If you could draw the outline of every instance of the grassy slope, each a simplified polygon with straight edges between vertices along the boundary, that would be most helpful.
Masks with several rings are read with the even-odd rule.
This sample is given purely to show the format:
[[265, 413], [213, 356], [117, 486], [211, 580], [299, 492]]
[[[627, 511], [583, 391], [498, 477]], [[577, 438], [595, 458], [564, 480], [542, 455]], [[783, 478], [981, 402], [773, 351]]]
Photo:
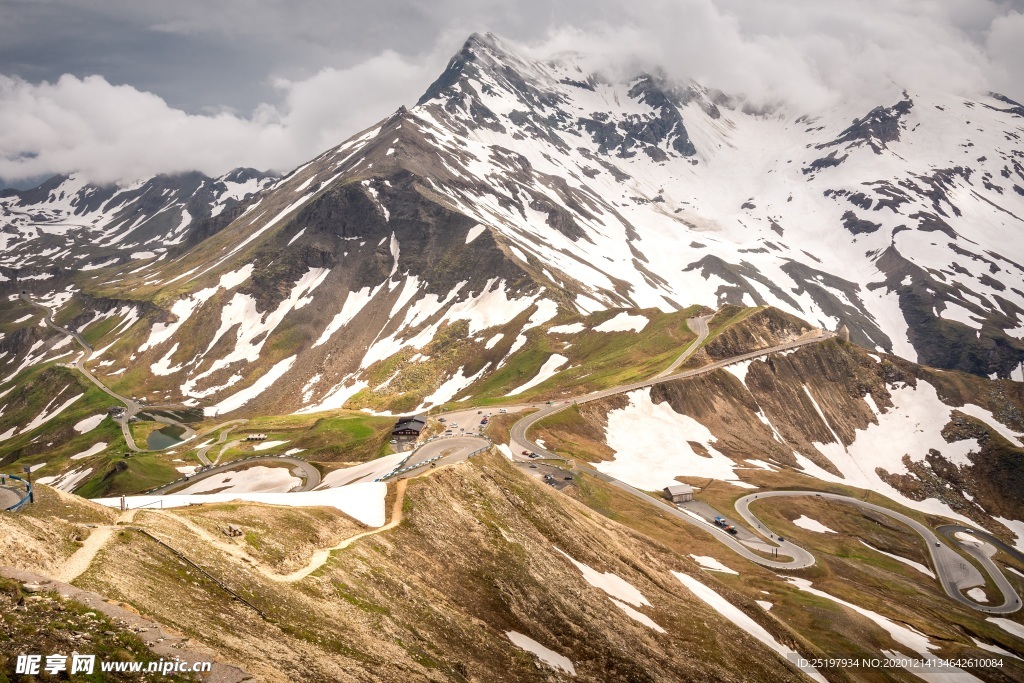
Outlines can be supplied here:
[[87, 460], [73, 461], [76, 467], [102, 457], [106, 453], [124, 451], [124, 442], [119, 428], [109, 417], [92, 430], [80, 435], [72, 426], [89, 416], [105, 413], [108, 407], [114, 404], [111, 398], [89, 382], [74, 370], [51, 365], [34, 367], [22, 373], [15, 381], [15, 388], [0, 401], [6, 406], [0, 419], [0, 434], [13, 427], [21, 428], [31, 422], [59, 392], [64, 391], [51, 405], [51, 409], [77, 393], [83, 395], [59, 414], [31, 431], [18, 434], [0, 443], [0, 466], [5, 471], [13, 472], [25, 465], [35, 465], [45, 462], [47, 466], [33, 472], [36, 477], [59, 473], [68, 462], [69, 457], [87, 450], [96, 443], [103, 442], [109, 444], [105, 451]]
[[[662, 370], [680, 355], [695, 337], [685, 321], [699, 311], [697, 306], [673, 313], [662, 313], [646, 310], [642, 313], [651, 320], [641, 332], [596, 332], [592, 329], [619, 312], [608, 312], [554, 321], [533, 333], [528, 344], [508, 361], [503, 367], [472, 388], [475, 402], [492, 403], [544, 400], [568, 394], [585, 393], [649, 377]], [[548, 380], [522, 393], [506, 399], [503, 395], [532, 379], [553, 352], [569, 358], [565, 368]], [[588, 328], [575, 334], [548, 334], [547, 327], [581, 322]]]
[[[1012, 637], [986, 621], [984, 615], [951, 602], [939, 584], [910, 567], [861, 545], [860, 538], [878, 548], [928, 565], [924, 543], [898, 525], [840, 504], [810, 499], [782, 499], [754, 505], [754, 512], [774, 530], [813, 552], [818, 562], [811, 568], [783, 573], [810, 580], [815, 588], [918, 629], [942, 645], [943, 656], [982, 656], [972, 645], [968, 634], [1013, 648]], [[864, 618], [829, 600], [801, 592], [772, 573], [739, 557], [694, 527], [657, 512], [637, 499], [585, 474], [571, 494], [599, 513], [655, 539], [679, 553], [711, 556], [738, 572], [739, 576], [710, 572], [720, 582], [748, 599], [772, 602], [771, 614], [796, 632], [820, 654], [874, 657], [894, 645], [887, 635]], [[718, 481], [697, 495], [729, 516], [733, 500], [750, 492]], [[757, 472], [771, 488], [799, 488], [809, 480], [797, 474]], [[932, 521], [876, 495], [831, 485], [828, 489], [881, 503], [924, 521]], [[823, 535], [796, 527], [790, 521], [805, 514], [840, 533]], [[892, 680], [881, 673], [856, 680]]]
[[[626, 311], [646, 316], [650, 321], [641, 332], [596, 332], [592, 329], [622, 311], [606, 311], [586, 316], [561, 314], [553, 320], [526, 332], [526, 343], [510, 356], [506, 356], [532, 312], [528, 310], [507, 323], [470, 337], [464, 320], [442, 328], [433, 341], [421, 350], [430, 360], [417, 363], [409, 362], [416, 352], [405, 349], [371, 366], [365, 376], [371, 387], [353, 396], [348, 405], [354, 408], [368, 407], [378, 411], [411, 412], [451, 376], [461, 370], [464, 377], [473, 376], [489, 364], [489, 371], [446, 404], [441, 409], [549, 399], [569, 393], [583, 393], [651, 376], [670, 364], [695, 337], [685, 320], [701, 310], [695, 306], [682, 311], [664, 313], [651, 309]], [[541, 384], [513, 397], [504, 396], [534, 377], [550, 356], [556, 353], [568, 358], [561, 371]], [[549, 328], [581, 322], [587, 328], [580, 333], [548, 333]], [[503, 335], [490, 349], [485, 348], [488, 340]]]
[[[537, 482], [525, 478], [500, 457], [484, 456], [409, 483], [405, 521], [396, 529], [364, 539], [335, 554], [328, 564], [298, 585], [267, 581], [247, 562], [229, 557], [165, 516], [143, 514], [138, 521], [231, 585], [268, 614], [268, 621], [225, 596], [214, 584], [141, 535], [127, 531], [117, 534], [80, 582], [85, 586], [124, 601], [250, 669], [260, 681], [461, 680], [550, 681], [548, 672], [507, 640], [506, 631], [522, 632], [575, 661], [578, 681], [637, 680], [695, 680], [797, 681], [800, 677], [695, 598], [669, 572], [697, 571], [691, 561], [677, 557], [662, 545], [601, 518]], [[589, 585], [556, 547], [601, 571], [613, 572], [637, 587], [653, 604], [640, 609], [667, 631], [661, 635], [627, 617], [602, 591]], [[307, 517], [280, 515], [267, 524], [253, 505], [231, 510], [219, 505], [213, 515], [202, 509], [186, 511], [192, 519], [206, 518], [215, 525], [230, 520], [288, 536], [310, 522]], [[755, 615], [768, 629], [784, 637], [785, 629], [769, 618]], [[272, 551], [260, 560], [277, 561]]]

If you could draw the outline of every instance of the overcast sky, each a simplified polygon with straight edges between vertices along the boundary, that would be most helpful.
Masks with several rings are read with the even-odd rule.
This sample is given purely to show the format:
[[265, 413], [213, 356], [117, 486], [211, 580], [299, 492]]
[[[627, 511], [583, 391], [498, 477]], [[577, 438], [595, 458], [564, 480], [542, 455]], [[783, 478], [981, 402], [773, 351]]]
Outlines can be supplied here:
[[288, 170], [387, 115], [402, 104], [412, 105], [472, 31], [492, 31], [533, 56], [569, 49], [591, 53], [608, 71], [625, 64], [661, 65], [668, 73], [762, 101], [787, 103], [813, 111], [843, 100], [862, 99], [868, 107], [894, 88], [943, 89], [966, 94], [993, 89], [1024, 101], [1024, 0], [633, 0], [501, 0], [379, 0], [375, 2], [248, 0], [145, 2], [138, 0], [0, 0], [0, 184], [22, 185], [41, 176], [78, 171], [101, 183], [193, 169], [217, 175], [240, 165]]

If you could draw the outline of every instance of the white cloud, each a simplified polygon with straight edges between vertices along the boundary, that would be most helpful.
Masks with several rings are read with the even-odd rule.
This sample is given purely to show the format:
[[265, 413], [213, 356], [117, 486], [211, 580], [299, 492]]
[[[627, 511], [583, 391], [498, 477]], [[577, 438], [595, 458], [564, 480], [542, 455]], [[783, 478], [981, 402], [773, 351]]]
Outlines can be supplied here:
[[54, 83], [31, 84], [21, 79], [0, 76], [0, 177], [14, 180], [49, 173], [78, 171], [95, 182], [129, 180], [164, 173], [198, 170], [214, 176], [239, 166], [289, 170], [382, 118], [425, 87], [435, 75], [427, 60], [415, 63], [388, 51], [347, 69], [327, 68], [302, 81], [276, 80], [275, 85], [282, 93], [281, 105], [260, 105], [249, 118], [226, 112], [208, 115], [189, 114], [171, 107], [158, 96], [123, 85], [113, 85], [98, 75], [80, 79], [66, 74]]
[[1012, 98], [1024, 98], [1022, 40], [1024, 36], [1024, 15], [987, 0], [960, 0], [943, 4], [918, 0], [894, 3], [887, 0], [850, 0], [841, 4], [811, 0], [656, 0], [628, 5], [615, 23], [581, 30], [569, 25], [555, 30], [531, 49], [536, 56], [552, 50], [573, 50], [597, 55], [606, 68], [659, 67], [673, 77], [693, 80], [761, 104], [785, 101], [814, 110], [856, 97], [870, 106], [884, 103], [903, 88], [972, 94], [995, 87]]
[[[372, 9], [355, 16], [311, 3], [301, 12], [285, 11], [274, 3], [233, 3], [209, 15], [123, 3], [117, 7], [152, 35], [190, 38], [203, 35], [240, 63], [289, 64], [275, 79], [275, 67], [263, 66], [261, 88], [270, 83], [277, 98], [240, 114], [226, 101], [201, 102], [188, 114], [155, 95], [127, 85], [114, 85], [100, 76], [64, 76], [52, 82], [33, 83], [0, 74], [0, 178], [16, 180], [76, 170], [95, 181], [130, 180], [163, 172], [198, 170], [214, 175], [242, 165], [287, 171], [372, 124], [404, 104], [412, 104], [441, 70], [468, 28], [506, 34], [536, 57], [563, 50], [593, 54], [594, 64], [616, 76], [658, 66], [675, 78], [689, 78], [758, 103], [791, 102], [811, 112], [856, 97], [867, 107], [890, 103], [901, 89], [938, 89], [966, 94], [993, 89], [1020, 101], [1024, 97], [1024, 5], [1020, 0], [850, 0], [840, 3], [811, 0], [650, 0], [641, 4], [619, 0], [564, 0], [556, 7], [532, 0], [519, 4], [446, 0], [427, 13], [412, 2], [405, 13]], [[173, 72], [176, 92], [202, 80], [209, 89], [210, 73]], [[225, 79], [249, 79], [251, 72], [226, 70]], [[350, 64], [313, 71], [310, 63]], [[0, 30], [7, 40], [20, 36], [10, 27]], [[65, 3], [62, 12], [74, 14], [76, 5]], [[46, 27], [62, 14], [45, 15]], [[222, 65], [211, 57], [211, 71]]]

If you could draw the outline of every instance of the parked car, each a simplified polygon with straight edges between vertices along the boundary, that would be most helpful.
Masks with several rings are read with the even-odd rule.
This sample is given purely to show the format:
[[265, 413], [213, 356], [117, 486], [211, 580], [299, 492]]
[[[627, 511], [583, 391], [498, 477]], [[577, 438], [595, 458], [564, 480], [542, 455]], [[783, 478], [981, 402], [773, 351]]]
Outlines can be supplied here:
[[525, 450], [523, 452], [522, 450], [522, 455], [525, 456], [529, 456], [530, 454], [530, 452]]
[[530, 468], [536, 469], [539, 467], [535, 464], [530, 464]]
[[396, 439], [391, 439], [390, 442], [392, 444], [397, 444], [398, 442], [398, 440]]
[[573, 478], [570, 474], [570, 476], [566, 476], [565, 475], [564, 480], [569, 481], [573, 480]]

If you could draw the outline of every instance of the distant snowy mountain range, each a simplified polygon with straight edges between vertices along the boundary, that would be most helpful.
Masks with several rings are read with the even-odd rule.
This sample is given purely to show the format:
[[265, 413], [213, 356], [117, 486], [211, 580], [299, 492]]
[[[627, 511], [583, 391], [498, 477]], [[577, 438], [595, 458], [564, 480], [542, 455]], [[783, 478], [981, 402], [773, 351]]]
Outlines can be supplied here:
[[[735, 96], [646, 73], [620, 83], [589, 72], [575, 55], [542, 62], [521, 58], [491, 35], [473, 35], [419, 101], [281, 178], [241, 169], [221, 178], [161, 176], [126, 187], [93, 188], [71, 176], [0, 197], [0, 285], [9, 297], [24, 290], [55, 308], [79, 305], [67, 322], [82, 330], [105, 320], [118, 336], [105, 339], [101, 366], [129, 390], [226, 414], [240, 409], [284, 412], [353, 406], [399, 411], [420, 409], [476, 393], [520, 355], [541, 352], [540, 335], [552, 325], [578, 325], [578, 334], [590, 334], [612, 308], [648, 317], [694, 305], [771, 305], [830, 330], [846, 324], [855, 343], [937, 367], [1024, 381], [1024, 107], [996, 94], [973, 98], [914, 92], [865, 112], [844, 107], [809, 114], [784, 108], [754, 110]], [[2, 374], [47, 357], [31, 337], [0, 339]]]

